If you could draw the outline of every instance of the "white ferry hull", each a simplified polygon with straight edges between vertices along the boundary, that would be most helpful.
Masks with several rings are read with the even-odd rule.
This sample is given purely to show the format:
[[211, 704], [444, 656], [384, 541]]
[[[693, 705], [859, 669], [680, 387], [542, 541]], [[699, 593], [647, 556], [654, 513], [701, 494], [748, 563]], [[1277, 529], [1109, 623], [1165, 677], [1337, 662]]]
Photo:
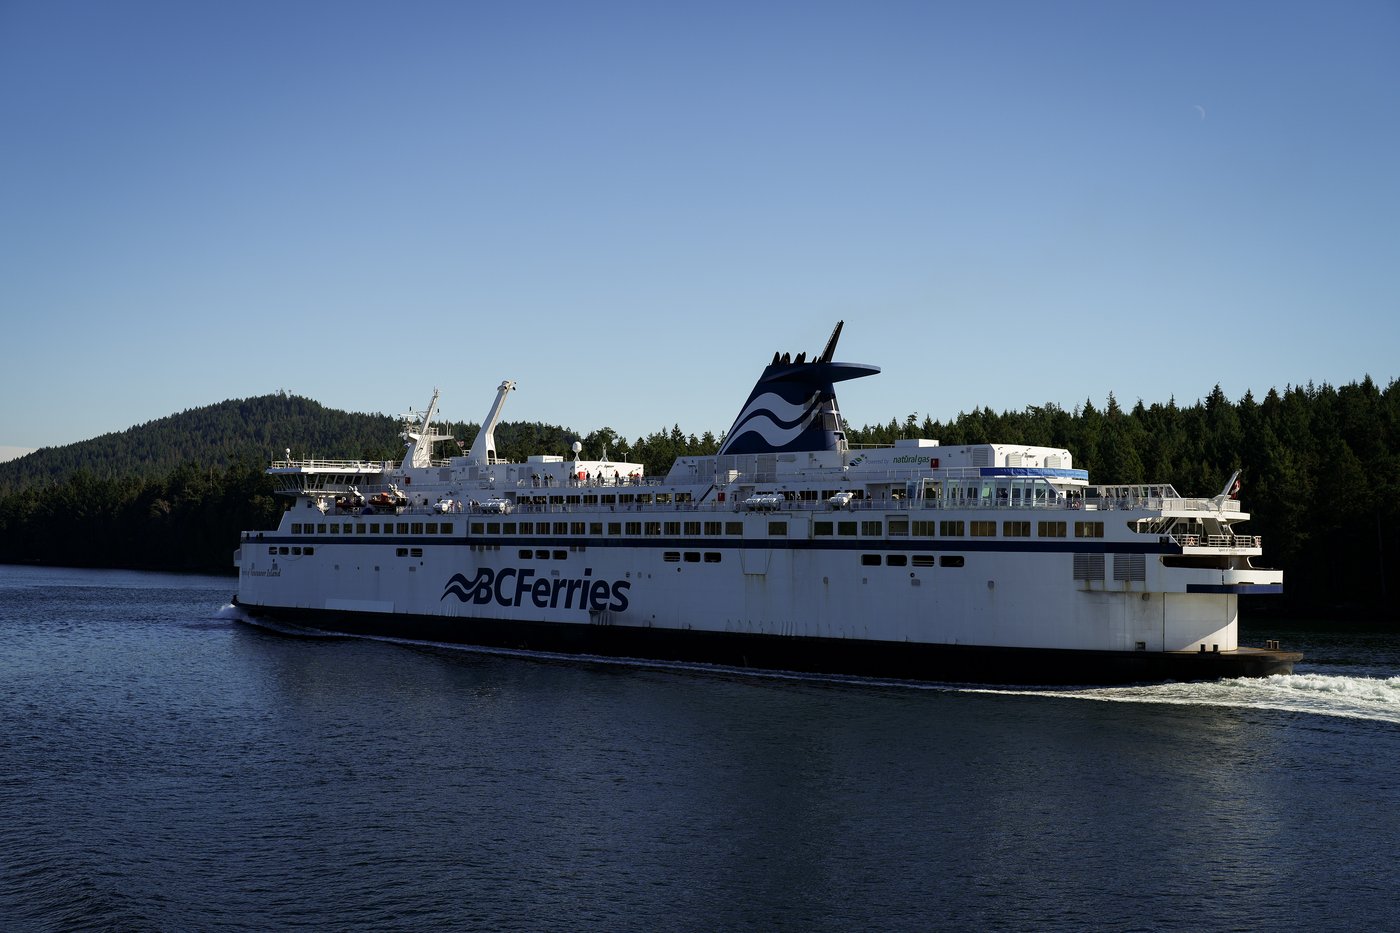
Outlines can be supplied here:
[[281, 493], [297, 497], [276, 531], [243, 533], [238, 600], [251, 614], [340, 631], [437, 642], [800, 671], [966, 682], [1023, 683], [1108, 683], [1266, 674], [1290, 671], [1299, 654], [1238, 644], [1238, 596], [1282, 591], [1282, 573], [1253, 566], [1263, 544], [1233, 530], [1243, 520], [1235, 475], [1214, 499], [1183, 498], [1168, 484], [1092, 486], [1065, 449], [1013, 444], [947, 446], [917, 438], [853, 452], [845, 440], [833, 385], [879, 372], [873, 365], [833, 362], [839, 323], [824, 351], [811, 361], [774, 354], [715, 456], [678, 459], [665, 477], [646, 477], [643, 464], [586, 459], [575, 442], [572, 458], [543, 453], [518, 463], [497, 458], [493, 431], [514, 381], [504, 380], [468, 454], [434, 461], [432, 444], [452, 440], [430, 430], [437, 394], [422, 417], [409, 416], [402, 464], [287, 460], [269, 468]]
[[[498, 538], [485, 545], [464, 539], [365, 541], [272, 536], [244, 543], [238, 603], [252, 614], [326, 630], [416, 640], [601, 656], [714, 663], [728, 666], [939, 681], [1030, 684], [1111, 683], [1287, 673], [1300, 654], [1240, 648], [1237, 642], [1238, 592], [1275, 592], [1269, 580], [1221, 584], [1219, 571], [1162, 571], [1141, 582], [1073, 581], [1074, 552], [1030, 543], [973, 551], [963, 542], [865, 542], [817, 547], [809, 540], [761, 548], [736, 540], [664, 540], [641, 546], [616, 541]], [[284, 547], [313, 548], [311, 557], [267, 554]], [[791, 528], [806, 517], [768, 512], [760, 520], [787, 519]], [[937, 566], [937, 557], [961, 557], [961, 566]], [[1216, 588], [1222, 592], [1185, 592], [1190, 587]], [[935, 566], [912, 566], [917, 554]], [[890, 555], [906, 558], [902, 565], [890, 566]]]
[[595, 658], [707, 664], [727, 668], [933, 682], [1046, 686], [1063, 685], [1114, 685], [1169, 681], [1196, 681], [1290, 673], [1302, 654], [1247, 648], [1221, 653], [1096, 651], [926, 644], [616, 627], [588, 627], [559, 623], [475, 619], [468, 627], [437, 616], [398, 615], [391, 622], [379, 614], [258, 607], [247, 607], [254, 621], [265, 618], [334, 634], [390, 638], [430, 644], [463, 645]]

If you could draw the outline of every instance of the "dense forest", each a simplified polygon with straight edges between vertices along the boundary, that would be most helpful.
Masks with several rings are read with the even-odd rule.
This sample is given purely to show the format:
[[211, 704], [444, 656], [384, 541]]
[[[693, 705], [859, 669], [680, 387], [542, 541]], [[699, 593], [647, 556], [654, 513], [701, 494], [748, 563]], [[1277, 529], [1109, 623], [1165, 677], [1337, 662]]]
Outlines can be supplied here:
[[[1139, 402], [1125, 411], [1111, 394], [1102, 408], [1089, 401], [1071, 412], [1049, 404], [998, 414], [989, 409], [963, 413], [946, 423], [912, 415], [847, 431], [851, 444], [883, 444], [902, 437], [935, 437], [946, 445], [995, 442], [1065, 447], [1097, 482], [1168, 482], [1187, 495], [1212, 495], [1239, 468], [1252, 532], [1264, 536], [1265, 564], [1285, 569], [1287, 596], [1268, 605], [1297, 612], [1346, 609], [1369, 615], [1395, 615], [1390, 598], [1400, 584], [1400, 382], [1380, 388], [1369, 378], [1340, 387], [1307, 385], [1229, 401], [1217, 385], [1204, 400], [1188, 406]], [[307, 399], [278, 394], [208, 406], [79, 444], [41, 450], [0, 467], [0, 561], [191, 570], [228, 570], [239, 529], [268, 527], [282, 508], [262, 471], [268, 459], [291, 447], [295, 456], [388, 458], [402, 455], [398, 419], [333, 411]], [[663, 473], [675, 457], [713, 453], [720, 440], [711, 434], [687, 435], [677, 426], [629, 442], [606, 426], [583, 436], [557, 425], [506, 421], [496, 428], [499, 453], [514, 460], [536, 453], [567, 454], [574, 439], [581, 440], [587, 454], [643, 462], [649, 475]], [[440, 426], [466, 447], [479, 429], [474, 423], [451, 423]]]
[[295, 456], [384, 458], [402, 451], [398, 420], [382, 415], [353, 414], [324, 407], [315, 401], [294, 395], [273, 394], [197, 408], [83, 442], [38, 450], [24, 457], [0, 465], [0, 494], [63, 480], [82, 471], [97, 479], [158, 479], [192, 463], [225, 469], [243, 460], [265, 462], [291, 446]]

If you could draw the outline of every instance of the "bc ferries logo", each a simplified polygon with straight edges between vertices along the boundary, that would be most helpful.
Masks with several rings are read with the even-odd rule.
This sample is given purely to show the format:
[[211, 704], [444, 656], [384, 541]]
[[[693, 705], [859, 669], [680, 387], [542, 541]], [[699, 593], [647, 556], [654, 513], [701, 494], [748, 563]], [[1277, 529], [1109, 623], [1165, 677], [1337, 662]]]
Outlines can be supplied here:
[[480, 567], [470, 581], [461, 573], [454, 574], [449, 578], [440, 601], [452, 595], [463, 603], [486, 605], [493, 602], [504, 607], [520, 607], [528, 597], [534, 607], [541, 609], [580, 609], [620, 612], [627, 610], [630, 582], [591, 579], [592, 568], [584, 570], [584, 577], [575, 579], [549, 578], [533, 579], [537, 571], [527, 568], [504, 568], [498, 571]]
[[[731, 433], [733, 440], [746, 433], [756, 434], [768, 450], [780, 452], [794, 445], [816, 418], [822, 404], [822, 394], [818, 391], [791, 403], [775, 392], [766, 392], [751, 399], [737, 419]], [[726, 450], [732, 445], [727, 442]]]

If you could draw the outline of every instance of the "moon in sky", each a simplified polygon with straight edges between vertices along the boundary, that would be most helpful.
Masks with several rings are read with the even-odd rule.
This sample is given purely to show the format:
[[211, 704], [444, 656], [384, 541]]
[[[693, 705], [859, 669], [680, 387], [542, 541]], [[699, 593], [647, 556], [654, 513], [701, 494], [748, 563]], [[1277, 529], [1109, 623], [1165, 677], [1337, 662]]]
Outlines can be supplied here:
[[1202, 120], [1203, 122], [1206, 118], [1206, 112], [1205, 108], [1201, 105], [1193, 105], [1195, 109], [1199, 112], [1201, 121]]

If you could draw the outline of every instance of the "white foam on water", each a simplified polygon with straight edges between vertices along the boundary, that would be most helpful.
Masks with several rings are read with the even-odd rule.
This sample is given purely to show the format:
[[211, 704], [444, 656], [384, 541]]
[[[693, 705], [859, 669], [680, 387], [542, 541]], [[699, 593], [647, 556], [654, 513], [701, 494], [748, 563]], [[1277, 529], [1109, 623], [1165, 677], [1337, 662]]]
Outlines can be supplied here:
[[1140, 686], [1059, 690], [1024, 690], [967, 688], [969, 692], [997, 693], [1109, 702], [1263, 709], [1377, 721], [1400, 724], [1400, 675], [1386, 678], [1303, 673], [1255, 678], [1242, 678], [1202, 683], [1172, 683]]
[[232, 604], [227, 604], [216, 613], [217, 618], [228, 619], [280, 634], [306, 638], [343, 639], [351, 636], [305, 627], [248, 614], [242, 608]]

